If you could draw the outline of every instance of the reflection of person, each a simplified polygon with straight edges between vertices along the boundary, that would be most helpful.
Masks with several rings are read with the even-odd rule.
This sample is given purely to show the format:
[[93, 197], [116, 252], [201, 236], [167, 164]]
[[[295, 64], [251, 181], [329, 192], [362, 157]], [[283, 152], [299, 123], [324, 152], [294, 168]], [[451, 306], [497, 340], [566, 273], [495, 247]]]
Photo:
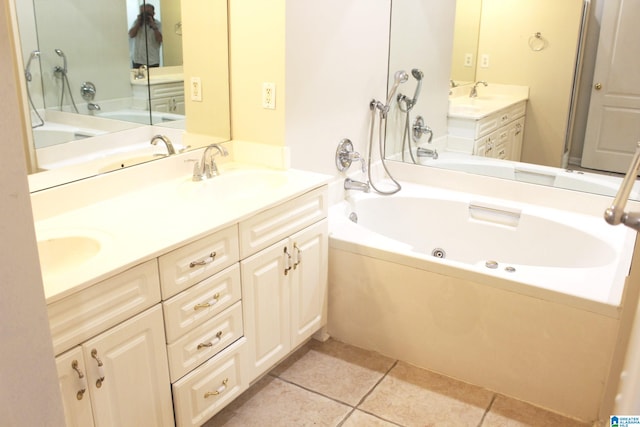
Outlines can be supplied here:
[[134, 68], [138, 68], [142, 65], [146, 65], [149, 67], [158, 67], [160, 62], [160, 46], [162, 42], [162, 38], [161, 25], [160, 21], [154, 19], [155, 9], [153, 5], [150, 4], [140, 5], [140, 13], [129, 31], [129, 36], [133, 41], [133, 51], [132, 60]]

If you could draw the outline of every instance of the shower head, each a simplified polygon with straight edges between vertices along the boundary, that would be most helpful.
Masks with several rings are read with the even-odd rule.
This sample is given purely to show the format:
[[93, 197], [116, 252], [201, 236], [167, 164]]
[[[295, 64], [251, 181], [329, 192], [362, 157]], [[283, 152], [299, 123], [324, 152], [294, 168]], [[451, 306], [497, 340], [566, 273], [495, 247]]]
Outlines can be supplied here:
[[412, 101], [411, 99], [411, 104], [412, 106], [416, 104], [421, 90], [422, 82], [424, 75], [424, 73], [420, 70], [416, 68], [412, 69], [412, 76], [417, 80], [417, 82], [416, 89]]
[[30, 71], [30, 68], [32, 60], [40, 56], [40, 52], [39, 50], [36, 50], [32, 51], [28, 59], [25, 69], [25, 78], [29, 83], [32, 79], [32, 75]]
[[55, 53], [59, 56], [63, 58], [63, 69], [66, 74], [67, 71], [67, 60], [66, 56], [62, 50], [58, 48], [56, 48], [55, 51]]
[[398, 70], [394, 75], [394, 82], [389, 92], [387, 100], [385, 105], [388, 107], [399, 85], [408, 81], [409, 76], [408, 75], [404, 70]]

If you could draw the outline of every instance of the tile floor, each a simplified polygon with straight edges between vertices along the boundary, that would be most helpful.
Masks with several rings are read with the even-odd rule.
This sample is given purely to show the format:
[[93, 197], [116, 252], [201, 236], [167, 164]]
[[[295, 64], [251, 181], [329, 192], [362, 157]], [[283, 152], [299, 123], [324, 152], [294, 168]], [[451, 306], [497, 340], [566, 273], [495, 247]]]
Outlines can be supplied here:
[[225, 426], [261, 426], [341, 426], [345, 427], [426, 426], [506, 426], [555, 426], [570, 427], [587, 425], [540, 409], [523, 402], [511, 399], [479, 387], [460, 382], [426, 370], [330, 339], [323, 343], [312, 340], [293, 354], [222, 411], [206, 423], [204, 427]]

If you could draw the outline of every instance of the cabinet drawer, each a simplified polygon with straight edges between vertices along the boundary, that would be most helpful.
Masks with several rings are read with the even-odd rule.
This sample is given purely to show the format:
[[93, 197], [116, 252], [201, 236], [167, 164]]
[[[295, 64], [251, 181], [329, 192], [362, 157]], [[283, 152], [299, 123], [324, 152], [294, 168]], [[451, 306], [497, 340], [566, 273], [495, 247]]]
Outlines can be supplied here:
[[241, 289], [239, 264], [236, 263], [226, 269], [206, 279], [189, 289], [162, 303], [164, 313], [167, 342], [171, 343], [190, 330], [202, 324], [241, 299]]
[[477, 122], [476, 134], [476, 138], [486, 135], [496, 130], [500, 125], [500, 119], [501, 115], [500, 112], [490, 114], [489, 116], [483, 118]]
[[150, 85], [150, 95], [152, 100], [156, 98], [165, 97], [184, 96], [184, 86], [183, 82], [174, 82], [176, 83], [156, 84]]
[[190, 371], [238, 339], [243, 336], [242, 306], [240, 300], [233, 305], [216, 316], [167, 346], [171, 381], [175, 382]]
[[160, 274], [160, 281], [163, 299], [167, 299], [194, 284], [231, 265], [239, 260], [238, 239], [237, 226], [234, 225], [164, 255], [159, 258]]
[[47, 308], [55, 355], [64, 351], [152, 306], [160, 301], [160, 292], [157, 263], [154, 259], [94, 285], [51, 304]]
[[243, 337], [195, 370], [188, 374], [173, 385], [174, 407], [177, 427], [200, 426], [240, 394], [248, 388], [248, 383], [241, 373], [246, 359], [245, 353], [246, 349], [246, 338]]
[[297, 198], [262, 212], [240, 223], [239, 228], [241, 258], [243, 259], [263, 249], [303, 228], [327, 217], [327, 190], [324, 186], [307, 193]]

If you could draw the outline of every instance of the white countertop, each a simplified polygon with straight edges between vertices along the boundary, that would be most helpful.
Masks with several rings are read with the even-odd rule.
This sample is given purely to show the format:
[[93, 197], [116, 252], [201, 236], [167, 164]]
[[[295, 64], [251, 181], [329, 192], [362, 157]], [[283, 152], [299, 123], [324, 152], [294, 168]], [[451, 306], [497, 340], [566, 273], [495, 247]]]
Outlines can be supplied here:
[[529, 94], [529, 88], [524, 86], [493, 84], [490, 81], [487, 86], [477, 85], [477, 97], [469, 97], [469, 93], [472, 86], [466, 86], [455, 88], [449, 98], [449, 106], [448, 117], [466, 119], [479, 120], [489, 115], [523, 101], [527, 101]]
[[[147, 174], [158, 168], [161, 161], [97, 177], [93, 187], [84, 181], [75, 195], [70, 185], [32, 195], [37, 240], [68, 236], [86, 236], [100, 241], [101, 246], [99, 254], [84, 263], [61, 272], [43, 271], [44, 290], [47, 303], [51, 303], [125, 270], [253, 215], [258, 212], [293, 198], [328, 182], [328, 176], [304, 171], [267, 169], [232, 163], [220, 165], [221, 176], [202, 182], [191, 182], [191, 171], [166, 179], [162, 179], [156, 184], [146, 184], [137, 189], [130, 189], [123, 174]], [[105, 191], [106, 197], [102, 200], [95, 194], [105, 187], [124, 184], [123, 193], [112, 197]], [[250, 182], [252, 172], [260, 173], [260, 181], [274, 181], [242, 189], [242, 183], [235, 187], [234, 182]], [[71, 206], [70, 210], [45, 212], [54, 199], [64, 206], [67, 199]], [[227, 180], [223, 187], [229, 190], [207, 194], [210, 185], [223, 183]], [[95, 193], [86, 196], [87, 204], [79, 202], [88, 188]], [[181, 170], [187, 171], [191, 168], [182, 166]]]

